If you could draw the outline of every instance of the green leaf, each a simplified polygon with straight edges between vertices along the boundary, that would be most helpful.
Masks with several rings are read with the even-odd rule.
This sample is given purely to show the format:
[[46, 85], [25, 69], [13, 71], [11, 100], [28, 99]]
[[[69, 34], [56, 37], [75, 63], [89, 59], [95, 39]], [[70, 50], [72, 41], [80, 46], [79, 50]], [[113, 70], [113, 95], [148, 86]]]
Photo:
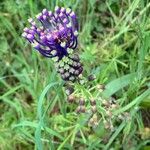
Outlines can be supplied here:
[[118, 91], [122, 89], [128, 85], [133, 82], [134, 78], [136, 77], [136, 73], [131, 73], [133, 74], [129, 74], [121, 77], [112, 81], [105, 86], [105, 89], [103, 93], [104, 96], [109, 97]]

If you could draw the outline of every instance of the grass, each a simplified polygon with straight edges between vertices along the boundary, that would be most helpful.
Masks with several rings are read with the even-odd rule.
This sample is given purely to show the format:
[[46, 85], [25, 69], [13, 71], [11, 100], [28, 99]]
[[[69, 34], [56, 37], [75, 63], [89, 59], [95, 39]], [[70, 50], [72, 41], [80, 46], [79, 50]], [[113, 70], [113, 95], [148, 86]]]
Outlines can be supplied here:
[[[150, 117], [149, 113], [150, 103], [150, 18], [149, 14], [150, 10], [150, 2], [147, 0], [121, 0], [123, 1], [115, 0], [100, 1], [94, 0], [41, 0], [37, 1], [29, 0], [25, 1], [17, 0], [3, 0], [0, 4], [0, 84], [0, 149], [4, 150], [27, 149], [25, 150], [38, 149], [40, 150], [45, 149], [56, 150], [74, 149], [101, 150], [113, 149], [146, 150], [150, 149]], [[78, 47], [81, 59], [84, 66], [84, 78], [93, 73], [96, 77], [95, 80], [83, 85], [76, 83], [74, 85], [76, 95], [85, 97], [88, 109], [90, 106], [88, 101], [90, 97], [96, 98], [99, 116], [101, 116], [100, 121], [98, 126], [88, 127], [87, 122], [91, 114], [87, 113], [79, 115], [75, 113], [76, 104], [68, 104], [65, 92], [64, 83], [56, 72], [53, 62], [49, 59], [44, 58], [34, 51], [26, 41], [21, 36], [22, 30], [27, 24], [27, 20], [30, 16], [34, 16], [44, 8], [53, 10], [56, 5], [67, 7], [71, 7], [77, 14], [80, 26], [79, 45]], [[101, 96], [108, 100], [111, 96], [115, 98], [120, 107], [113, 111], [113, 117], [106, 117], [104, 107], [98, 100]], [[121, 122], [117, 122], [113, 131], [106, 129], [102, 120], [108, 120], [114, 123], [114, 117], [125, 114], [129, 114]], [[101, 93], [97, 90], [92, 91], [99, 84], [105, 84], [105, 90]]]

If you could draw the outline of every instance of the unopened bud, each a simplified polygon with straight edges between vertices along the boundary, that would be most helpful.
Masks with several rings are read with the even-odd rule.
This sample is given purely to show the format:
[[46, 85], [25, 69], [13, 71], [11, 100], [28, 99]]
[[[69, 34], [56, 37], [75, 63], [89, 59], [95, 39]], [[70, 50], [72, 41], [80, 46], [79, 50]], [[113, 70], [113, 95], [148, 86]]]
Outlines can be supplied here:
[[75, 90], [71, 87], [67, 87], [66, 92], [67, 95], [71, 95], [74, 91]]
[[103, 121], [105, 129], [111, 128], [110, 127], [110, 125], [108, 121], [104, 121], [104, 123]]
[[85, 106], [78, 106], [76, 110], [76, 113], [85, 113], [86, 109]]
[[108, 110], [107, 112], [106, 110], [106, 115], [109, 115], [107, 116], [112, 117], [112, 112]]
[[99, 84], [98, 86], [97, 84], [97, 89], [101, 90], [102, 92], [105, 88], [105, 86], [101, 84]]
[[112, 97], [110, 99], [110, 103], [112, 104], [116, 104], [116, 99]]
[[79, 101], [79, 104], [83, 106], [85, 103], [85, 101], [82, 97]]
[[96, 101], [94, 99], [90, 99], [90, 102], [91, 106], [95, 106], [96, 105]]
[[114, 131], [114, 127], [111, 123], [110, 128], [111, 129], [109, 130]]
[[68, 98], [68, 102], [72, 103], [75, 99], [75, 96], [73, 95], [69, 95]]
[[64, 68], [61, 68], [57, 71], [62, 74], [64, 73]]
[[81, 107], [79, 105], [76, 110], [76, 113], [80, 113], [81, 111]]
[[118, 115], [118, 119], [123, 120], [124, 120], [124, 119], [123, 115], [119, 114], [121, 115]]
[[96, 76], [92, 74], [93, 75], [89, 75], [88, 78], [89, 81], [92, 81], [96, 79]]
[[94, 122], [97, 122], [98, 120], [97, 114], [94, 114], [92, 118], [93, 118]]
[[109, 107], [110, 105], [110, 104], [107, 100], [103, 100], [102, 103], [103, 105]]
[[72, 56], [70, 57], [75, 61], [79, 61], [79, 56], [76, 54], [75, 54]]
[[94, 122], [93, 118], [90, 118], [89, 123], [91, 125], [95, 124], [94, 123]]
[[81, 79], [80, 81], [79, 79], [79, 81], [82, 86], [85, 82], [85, 81]]
[[115, 109], [119, 107], [115, 104], [112, 104], [111, 107], [113, 109]]
[[69, 77], [69, 81], [75, 81], [75, 77], [74, 76], [70, 76], [72, 77]]
[[91, 106], [91, 110], [94, 114], [97, 110], [96, 106]]
[[79, 106], [82, 108], [80, 108], [82, 113], [85, 113], [86, 109], [85, 106]]

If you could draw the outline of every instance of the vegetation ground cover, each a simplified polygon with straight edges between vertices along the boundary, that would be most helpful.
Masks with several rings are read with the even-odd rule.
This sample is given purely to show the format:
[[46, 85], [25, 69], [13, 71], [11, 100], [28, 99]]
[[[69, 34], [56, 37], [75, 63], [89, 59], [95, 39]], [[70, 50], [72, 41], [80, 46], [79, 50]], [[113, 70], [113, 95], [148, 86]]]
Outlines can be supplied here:
[[[0, 93], [0, 149], [5, 150], [23, 149], [30, 150], [35, 148], [42, 149], [50, 149], [54, 150], [67, 149], [85, 149], [89, 150], [112, 149], [132, 149], [130, 150], [150, 149], [150, 69], [150, 14], [150, 2], [147, 0], [58, 0], [29, 0], [25, 1], [17, 0], [2, 0], [0, 3]], [[27, 24], [27, 20], [30, 16], [33, 17], [44, 8], [54, 10], [55, 5], [67, 7], [71, 7], [77, 14], [80, 27], [79, 36], [79, 44], [78, 49], [84, 68], [83, 76], [86, 77], [92, 74], [96, 76], [95, 80], [91, 82], [91, 87], [101, 84], [105, 84], [105, 89], [103, 93], [106, 97], [113, 97], [121, 107], [113, 112], [113, 115], [118, 116], [127, 112], [128, 114], [121, 122], [117, 123], [113, 131], [104, 128], [104, 124], [100, 124], [96, 127], [90, 127], [85, 123], [89, 116], [85, 114], [77, 115], [75, 112], [76, 104], [71, 105], [67, 101], [67, 97], [63, 85], [63, 81], [57, 73], [54, 65], [52, 61], [43, 57], [36, 52], [31, 47], [21, 36], [23, 29]], [[77, 90], [83, 89], [83, 94], [88, 97], [89, 90], [76, 82], [75, 86]], [[98, 111], [102, 113], [103, 106], [100, 107], [97, 102]]]

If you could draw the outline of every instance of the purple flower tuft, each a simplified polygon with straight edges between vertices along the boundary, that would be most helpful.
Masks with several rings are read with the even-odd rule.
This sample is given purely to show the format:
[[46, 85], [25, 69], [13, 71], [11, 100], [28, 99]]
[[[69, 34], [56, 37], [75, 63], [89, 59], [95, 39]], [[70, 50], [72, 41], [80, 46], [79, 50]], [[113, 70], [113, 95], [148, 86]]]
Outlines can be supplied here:
[[56, 6], [55, 9], [54, 13], [45, 9], [40, 13], [36, 16], [36, 19], [31, 19], [33, 18], [28, 19], [29, 24], [30, 22], [30, 27], [28, 28], [26, 27], [22, 36], [30, 42], [34, 48], [38, 51], [44, 56], [50, 58], [57, 57], [59, 62], [64, 56], [68, 56], [69, 54], [68, 49], [72, 49], [74, 50], [77, 46], [78, 26], [78, 24], [76, 16], [74, 12], [69, 8], [65, 9], [64, 7], [59, 8], [61, 7]]
[[77, 45], [78, 28], [78, 24], [76, 16], [74, 12], [69, 8], [65, 9], [64, 7], [60, 7], [56, 6], [55, 9], [54, 13], [45, 9], [41, 10], [43, 11], [37, 15], [35, 19], [31, 18], [27, 20], [30, 24], [30, 28], [24, 28], [22, 36], [30, 42], [32, 46], [44, 56], [50, 58], [52, 58], [55, 63], [56, 69], [60, 74], [63, 80], [68, 81], [75, 81], [80, 78], [79, 77], [83, 70], [78, 54], [74, 54], [74, 49], [76, 49]]

